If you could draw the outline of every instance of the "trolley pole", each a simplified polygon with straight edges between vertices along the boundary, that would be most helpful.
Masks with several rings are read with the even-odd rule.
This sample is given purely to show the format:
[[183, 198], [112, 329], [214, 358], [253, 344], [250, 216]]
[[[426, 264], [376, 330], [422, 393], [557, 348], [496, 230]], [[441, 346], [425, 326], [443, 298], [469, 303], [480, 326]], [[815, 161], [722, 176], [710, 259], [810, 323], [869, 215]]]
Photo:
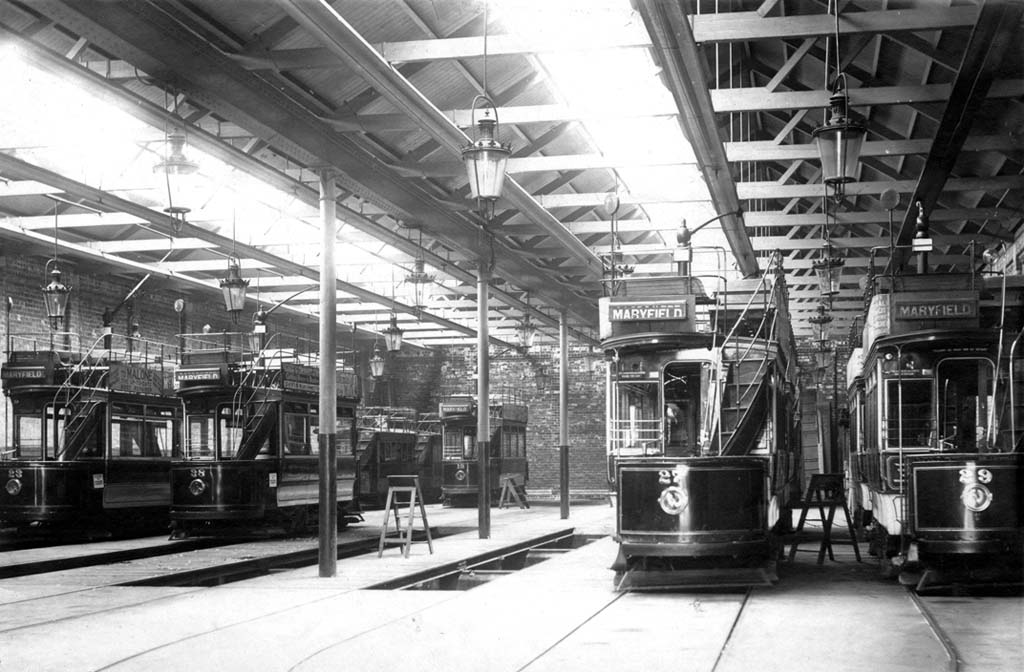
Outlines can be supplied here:
[[337, 439], [336, 318], [336, 272], [335, 265], [336, 213], [334, 173], [331, 169], [321, 169], [320, 174], [320, 207], [322, 231], [322, 246], [320, 276], [319, 369], [319, 425], [318, 438], [320, 479], [319, 484], [318, 546], [319, 576], [326, 578], [335, 576], [337, 572]]
[[562, 310], [559, 314], [559, 343], [560, 355], [559, 378], [559, 440], [560, 484], [560, 519], [567, 519], [569, 515], [569, 457], [568, 434], [568, 328], [566, 311]]
[[489, 467], [489, 442], [490, 433], [489, 410], [489, 366], [488, 291], [490, 270], [488, 262], [481, 258], [478, 267], [478, 359], [477, 368], [478, 378], [477, 401], [477, 456], [479, 475], [478, 514], [479, 539], [490, 539], [490, 490]]

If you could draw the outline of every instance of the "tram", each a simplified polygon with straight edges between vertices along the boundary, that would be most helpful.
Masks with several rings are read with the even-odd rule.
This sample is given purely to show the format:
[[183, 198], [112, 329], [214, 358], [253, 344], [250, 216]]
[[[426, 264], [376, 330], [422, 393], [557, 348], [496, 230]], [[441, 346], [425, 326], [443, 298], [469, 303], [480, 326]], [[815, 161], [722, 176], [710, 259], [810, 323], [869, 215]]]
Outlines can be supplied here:
[[[443, 501], [448, 505], [477, 505], [481, 480], [477, 451], [477, 417], [479, 406], [476, 395], [469, 393], [454, 393], [447, 396], [440, 402], [438, 414], [442, 433], [442, 475], [441, 488]], [[514, 486], [522, 490], [528, 482], [529, 470], [526, 436], [528, 420], [528, 408], [516, 389], [500, 388], [491, 392], [488, 406], [490, 433], [489, 442], [488, 482], [492, 496], [491, 501], [498, 501], [503, 478], [513, 479]]]
[[[619, 550], [613, 565], [617, 590], [653, 590], [675, 586], [744, 585], [774, 582], [779, 536], [792, 526], [791, 503], [799, 498], [801, 480], [800, 435], [796, 418], [798, 367], [788, 311], [787, 292], [781, 267], [758, 279], [727, 282], [719, 275], [702, 278], [688, 274], [688, 264], [680, 264], [677, 274], [632, 275], [616, 281], [614, 292], [600, 300], [601, 344], [608, 360], [607, 443], [609, 473], [616, 495], [616, 533]], [[722, 289], [709, 296], [704, 289], [705, 279], [721, 284]]]
[[[282, 529], [295, 534], [316, 523], [319, 500], [319, 368], [316, 342], [272, 336], [266, 345], [249, 344], [254, 335], [246, 333], [183, 334], [179, 368], [176, 375], [185, 416], [184, 454], [171, 465], [170, 481], [172, 493], [170, 516], [177, 536], [222, 529]], [[336, 447], [338, 522], [342, 525], [359, 518], [354, 453], [355, 411], [360, 398], [357, 377], [351, 369], [336, 367], [337, 394], [336, 403], [337, 420]]]
[[442, 497], [443, 464], [442, 459], [442, 432], [440, 420], [438, 413], [419, 413], [417, 421], [417, 444], [415, 450], [417, 469], [424, 498], [428, 501], [440, 501]]
[[878, 556], [883, 572], [919, 589], [952, 582], [1020, 582], [1024, 541], [1024, 455], [1024, 278], [972, 274], [913, 274], [873, 277], [860, 348], [848, 369], [851, 442], [850, 469], [856, 483], [855, 515], [868, 528], [871, 552]]
[[359, 412], [357, 423], [356, 459], [359, 473], [358, 482], [360, 504], [366, 508], [379, 508], [385, 504], [388, 490], [388, 476], [401, 475], [418, 475], [422, 496], [428, 501], [439, 499], [440, 494], [439, 479], [435, 476], [440, 466], [440, 454], [436, 439], [439, 435], [436, 418], [431, 423], [426, 417], [422, 423], [416, 409], [400, 407], [366, 407]]
[[12, 408], [11, 441], [0, 450], [0, 470], [5, 482], [0, 494], [0, 521], [21, 529], [32, 527], [69, 527], [81, 532], [97, 531], [103, 534], [166, 526], [170, 499], [169, 472], [172, 459], [180, 455], [182, 410], [172, 388], [177, 355], [175, 346], [110, 334], [88, 344], [69, 331], [43, 334], [11, 335], [0, 376]]

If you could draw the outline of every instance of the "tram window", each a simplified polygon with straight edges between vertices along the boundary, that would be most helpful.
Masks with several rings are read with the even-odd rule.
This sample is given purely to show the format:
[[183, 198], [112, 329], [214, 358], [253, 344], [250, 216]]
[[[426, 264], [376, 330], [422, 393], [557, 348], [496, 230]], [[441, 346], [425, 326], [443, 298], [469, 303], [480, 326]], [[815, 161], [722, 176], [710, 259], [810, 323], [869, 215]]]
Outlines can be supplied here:
[[[48, 428], [52, 427], [53, 431], [47, 433], [45, 441], [47, 454], [52, 455], [59, 461], [72, 460], [81, 457], [103, 457], [104, 436], [101, 423], [89, 423], [86, 427], [86, 433], [78, 435], [74, 442], [69, 442], [69, 436], [66, 430], [72, 415], [67, 407], [61, 407], [57, 413], [56, 422], [54, 419], [52, 406], [48, 406], [46, 424]], [[90, 413], [101, 414], [105, 412], [104, 406], [91, 406], [87, 408]]]
[[220, 444], [219, 449], [221, 459], [231, 459], [236, 455], [241, 444], [244, 421], [241, 410], [233, 411], [231, 405], [222, 405], [219, 409]]
[[337, 445], [337, 453], [340, 455], [352, 455], [352, 419], [348, 418], [338, 417], [336, 421]]
[[319, 427], [317, 418], [311, 417], [309, 420], [309, 455], [319, 455]]
[[317, 419], [304, 414], [285, 412], [285, 455], [317, 455], [319, 451]]
[[443, 458], [447, 460], [456, 460], [465, 459], [464, 450], [464, 432], [459, 428], [450, 427], [445, 429], [443, 436]]
[[631, 381], [627, 383], [621, 382], [616, 385], [616, 395], [613, 405], [611, 423], [611, 447], [622, 454], [651, 455], [660, 454], [662, 413], [659, 407], [659, 387], [655, 381]]
[[964, 452], [983, 451], [987, 449], [986, 427], [989, 411], [992, 407], [992, 383], [994, 374], [991, 361], [979, 358], [942, 360], [937, 368], [940, 400], [940, 449]]
[[68, 447], [64, 445], [66, 420], [68, 414], [67, 409], [62, 407], [55, 414], [52, 406], [47, 406], [46, 426], [48, 430], [45, 435], [45, 451], [47, 456], [52, 456], [58, 459], [65, 459], [63, 453]]
[[174, 424], [172, 420], [147, 419], [147, 443], [148, 453], [155, 457], [164, 457], [169, 458], [175, 456], [175, 446], [173, 445], [174, 429]]
[[213, 415], [189, 415], [187, 419], [188, 433], [188, 442], [186, 448], [186, 458], [191, 459], [213, 459], [215, 453], [214, 448], [215, 444], [214, 437], [214, 420]]
[[886, 443], [889, 448], [913, 448], [927, 447], [935, 444], [932, 438], [933, 422], [932, 379], [891, 379], [886, 381]]
[[14, 441], [17, 452], [14, 456], [24, 459], [41, 459], [43, 455], [43, 427], [42, 418], [37, 414], [23, 415], [16, 416], [16, 434]]
[[111, 453], [113, 457], [143, 457], [143, 444], [144, 422], [140, 417], [113, 416], [111, 423]]

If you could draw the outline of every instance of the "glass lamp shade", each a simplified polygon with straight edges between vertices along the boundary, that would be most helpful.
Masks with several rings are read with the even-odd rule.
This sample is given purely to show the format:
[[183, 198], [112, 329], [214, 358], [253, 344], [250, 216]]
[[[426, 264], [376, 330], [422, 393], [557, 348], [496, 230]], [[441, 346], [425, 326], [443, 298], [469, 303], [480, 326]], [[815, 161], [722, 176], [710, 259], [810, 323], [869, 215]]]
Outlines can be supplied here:
[[59, 321], [65, 317], [67, 303], [71, 289], [61, 282], [61, 272], [53, 259], [47, 265], [54, 264], [49, 273], [52, 280], [42, 289], [46, 314], [52, 328], [56, 329]]
[[235, 316], [244, 308], [246, 297], [246, 290], [250, 282], [242, 278], [240, 274], [240, 266], [236, 259], [229, 261], [228, 274], [227, 278], [221, 279], [220, 284], [225, 304], [226, 310], [230, 313]]
[[813, 267], [818, 279], [819, 291], [822, 296], [833, 296], [839, 293], [841, 285], [841, 279], [844, 262], [842, 258], [833, 256], [827, 256], [814, 260]]
[[536, 336], [537, 330], [528, 320], [519, 326], [519, 340], [520, 344], [523, 348], [528, 350], [533, 346]]
[[406, 275], [405, 280], [412, 288], [409, 298], [412, 304], [416, 307], [421, 309], [426, 307], [431, 301], [429, 289], [434, 280], [435, 276], [425, 271], [425, 260], [417, 257], [414, 261], [414, 270]]
[[836, 93], [830, 99], [831, 111], [832, 115], [827, 124], [817, 128], [812, 133], [821, 159], [823, 183], [831, 185], [842, 184], [855, 181], [857, 167], [866, 133], [866, 126], [862, 123], [851, 119], [846, 115], [847, 101], [845, 90]]
[[[495, 200], [501, 196], [507, 163], [512, 150], [510, 145], [501, 143], [495, 139], [497, 120], [486, 116], [477, 121], [477, 139], [462, 150], [462, 158], [464, 162], [472, 198], [480, 200]], [[486, 109], [485, 114], [489, 113], [491, 109]]]
[[171, 214], [184, 214], [190, 211], [189, 203], [195, 188], [195, 177], [199, 168], [197, 163], [187, 158], [185, 154], [186, 144], [186, 135], [182, 130], [176, 129], [167, 134], [166, 140], [165, 158], [154, 166], [153, 172], [161, 178], [160, 186], [166, 190], [167, 200], [165, 211]]
[[396, 315], [392, 315], [389, 327], [383, 331], [386, 349], [390, 352], [396, 352], [400, 351], [404, 334], [403, 330], [398, 327]]
[[378, 346], [375, 346], [374, 352], [369, 361], [371, 375], [375, 378], [381, 377], [384, 373], [385, 361]]

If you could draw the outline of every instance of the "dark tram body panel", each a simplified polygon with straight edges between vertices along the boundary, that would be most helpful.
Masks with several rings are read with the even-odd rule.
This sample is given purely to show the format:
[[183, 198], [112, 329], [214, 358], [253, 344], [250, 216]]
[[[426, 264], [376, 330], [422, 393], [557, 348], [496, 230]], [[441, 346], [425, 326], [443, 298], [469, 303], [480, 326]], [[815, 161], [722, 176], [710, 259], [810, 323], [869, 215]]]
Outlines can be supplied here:
[[873, 550], [886, 574], [900, 573], [906, 582], [918, 581], [918, 588], [945, 581], [1021, 581], [1024, 564], [1024, 456], [1021, 451], [1024, 433], [1024, 331], [1024, 278], [913, 275], [886, 279], [870, 301], [861, 347], [850, 369], [851, 471], [856, 480], [855, 510], [869, 531]]
[[174, 346], [111, 335], [84, 347], [74, 334], [11, 337], [12, 351], [8, 352], [0, 376], [12, 409], [12, 443], [1, 450], [0, 471], [5, 486], [0, 491], [0, 519], [21, 526], [32, 524], [87, 524], [110, 528], [127, 525], [166, 523], [170, 496], [169, 475], [171, 460], [179, 454], [181, 443], [181, 408], [172, 390], [176, 353]]
[[[476, 501], [482, 481], [477, 451], [478, 404], [473, 394], [451, 394], [440, 403], [438, 414], [442, 430], [442, 455], [441, 486], [442, 496], [447, 503]], [[489, 442], [488, 483], [493, 494], [500, 492], [502, 476], [514, 477], [517, 487], [524, 488], [529, 480], [529, 462], [526, 441], [526, 430], [528, 423], [528, 408], [515, 390], [503, 389], [492, 394], [488, 411], [490, 433]]]
[[768, 519], [768, 478], [765, 460], [727, 457], [683, 460], [622, 459], [617, 464], [617, 479], [620, 489], [617, 516], [618, 536], [626, 554], [659, 555], [677, 555], [681, 553], [679, 546], [690, 546], [686, 553], [693, 556], [712, 555], [731, 555], [758, 551], [767, 541]]
[[[319, 503], [319, 369], [314, 356], [316, 345], [302, 340], [272, 349], [248, 350], [248, 334], [186, 335], [178, 377], [180, 396], [185, 407], [185, 449], [183, 458], [175, 461], [171, 469], [172, 500], [169, 514], [178, 531], [186, 531], [217, 523], [280, 524], [295, 529], [317, 518], [313, 514]], [[340, 521], [359, 512], [355, 450], [355, 408], [359, 401], [358, 382], [353, 371], [337, 368], [336, 433], [337, 499]]]
[[789, 507], [800, 491], [799, 432], [796, 417], [796, 351], [789, 328], [784, 283], [781, 274], [750, 285], [745, 294], [708, 297], [699, 279], [682, 274], [629, 278], [621, 282], [617, 294], [601, 300], [603, 347], [608, 356], [608, 434], [609, 476], [616, 490], [616, 536], [620, 550], [614, 563], [619, 589], [652, 589], [682, 585], [740, 585], [774, 580], [774, 557], [779, 533], [789, 528]]
[[368, 407], [361, 410], [357, 419], [356, 459], [358, 466], [358, 497], [361, 504], [367, 507], [382, 507], [386, 502], [389, 475], [418, 475], [422, 494], [427, 501], [437, 500], [441, 492], [437, 474], [440, 465], [439, 450], [439, 429], [434, 422], [420, 422], [419, 414], [413, 408], [391, 407]]
[[1017, 454], [963, 455], [952, 454], [915, 458], [909, 464], [910, 490], [914, 495], [909, 501], [909, 523], [922, 553], [1020, 553], [1024, 483], [1024, 456]]

